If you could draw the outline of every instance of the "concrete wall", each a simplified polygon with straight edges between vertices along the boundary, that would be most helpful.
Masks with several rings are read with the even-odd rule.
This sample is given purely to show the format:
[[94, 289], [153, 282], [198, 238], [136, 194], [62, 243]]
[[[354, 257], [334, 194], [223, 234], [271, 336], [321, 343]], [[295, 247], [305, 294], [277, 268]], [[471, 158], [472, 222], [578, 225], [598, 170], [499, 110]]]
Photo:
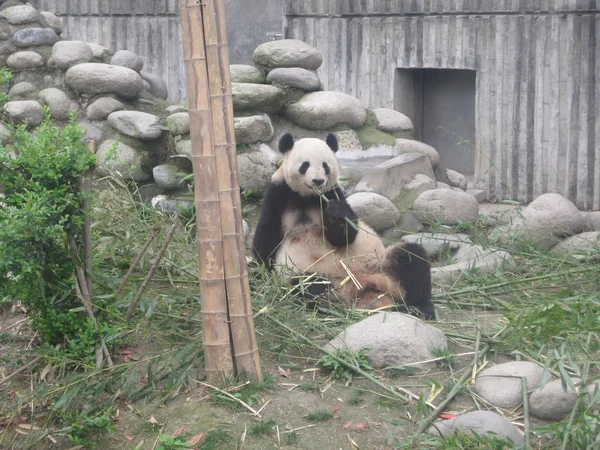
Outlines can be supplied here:
[[[53, 12], [62, 18], [65, 27], [64, 38], [78, 39], [103, 45], [113, 50], [127, 49], [140, 55], [145, 61], [144, 70], [160, 76], [166, 81], [169, 88], [169, 99], [175, 101], [185, 101], [185, 83], [180, 29], [178, 15], [178, 0], [30, 0], [30, 3], [40, 9]], [[283, 0], [226, 0], [228, 35], [231, 63], [250, 63], [253, 50], [260, 44], [268, 40], [267, 33], [281, 33], [283, 20]]]
[[600, 55], [597, 43], [600, 39], [600, 2], [593, 0], [399, 0], [321, 0], [299, 1], [287, 0], [287, 36], [303, 40], [319, 49], [325, 55], [320, 74], [326, 89], [342, 91], [356, 96], [370, 107], [394, 107], [394, 74], [398, 68], [431, 68], [476, 70], [476, 98], [475, 173], [477, 185], [488, 190], [491, 198], [511, 198], [527, 203], [544, 192], [557, 192], [567, 196], [581, 208], [600, 209], [600, 150], [597, 139], [600, 135], [600, 90], [597, 85], [597, 75], [600, 71]]

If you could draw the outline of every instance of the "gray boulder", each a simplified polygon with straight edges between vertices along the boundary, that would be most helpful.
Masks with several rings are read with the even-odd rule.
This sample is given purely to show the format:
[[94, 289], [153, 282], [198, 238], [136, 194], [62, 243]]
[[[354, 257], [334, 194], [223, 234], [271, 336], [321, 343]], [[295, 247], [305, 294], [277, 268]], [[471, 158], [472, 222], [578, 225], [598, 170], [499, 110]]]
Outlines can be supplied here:
[[147, 155], [145, 151], [135, 148], [115, 139], [110, 139], [103, 142], [98, 149], [96, 154], [98, 166], [95, 171], [101, 176], [106, 176], [113, 172], [117, 172], [124, 180], [145, 181], [152, 178]]
[[48, 61], [48, 68], [56, 70], [66, 70], [74, 65], [88, 62], [93, 59], [93, 54], [92, 50], [88, 44], [82, 41], [60, 41], [53, 45], [51, 56]]
[[173, 213], [192, 210], [194, 207], [194, 198], [190, 196], [181, 196], [173, 198], [168, 197], [164, 195], [160, 195], [151, 199], [151, 203], [154, 207], [163, 211], [167, 213]]
[[45, 46], [50, 46], [55, 44], [60, 39], [52, 28], [25, 28], [17, 31], [13, 34], [13, 42], [18, 47]]
[[190, 118], [188, 112], [180, 112], [169, 115], [166, 120], [166, 124], [172, 136], [178, 136], [190, 133]]
[[479, 373], [475, 381], [475, 390], [477, 394], [494, 406], [502, 408], [514, 408], [523, 402], [522, 377], [527, 378], [527, 385], [528, 393], [538, 388], [540, 384], [543, 368], [532, 362], [520, 361], [514, 361], [488, 368]]
[[37, 101], [31, 100], [24, 100], [22, 101], [8, 101], [5, 107], [6, 114], [12, 123], [17, 124], [28, 123], [29, 127], [34, 127], [38, 125], [43, 121], [44, 115], [43, 108]]
[[266, 78], [265, 73], [262, 69], [249, 65], [234, 64], [230, 66], [231, 83], [240, 83], [263, 84], [266, 82]]
[[435, 169], [439, 164], [440, 160], [440, 156], [438, 152], [432, 147], [422, 142], [410, 139], [398, 138], [400, 139], [396, 139], [396, 149], [399, 154], [416, 153], [420, 153], [426, 156], [430, 159], [432, 167]]
[[136, 54], [130, 51], [126, 50], [119, 50], [111, 57], [110, 64], [118, 66], [126, 67], [140, 73], [141, 69], [142, 70], [144, 63], [142, 58]]
[[408, 133], [412, 134], [414, 131], [414, 127], [412, 121], [405, 115], [395, 110], [387, 108], [378, 108], [371, 110], [375, 115], [378, 122], [377, 128], [382, 131], [389, 133]]
[[126, 135], [142, 140], [152, 140], [160, 138], [162, 134], [162, 130], [160, 127], [160, 117], [151, 114], [138, 111], [117, 111], [110, 114], [107, 119], [109, 124], [118, 131]]
[[461, 190], [466, 191], [468, 186], [468, 182], [465, 176], [456, 171], [450, 169], [446, 169], [446, 175], [450, 186], [460, 188]]
[[314, 48], [302, 41], [290, 39], [283, 39], [264, 43], [258, 46], [255, 50], [252, 58], [255, 65], [269, 70], [282, 67], [297, 67], [312, 70], [316, 70], [321, 66], [323, 59], [322, 55]]
[[104, 61], [106, 59], [110, 56], [110, 50], [107, 48], [99, 44], [93, 43], [87, 43], [90, 48], [91, 48], [93, 53], [93, 57], [98, 60]]
[[43, 57], [38, 53], [34, 51], [19, 51], [10, 55], [7, 59], [7, 66], [11, 69], [19, 71], [22, 70], [34, 69], [42, 67], [44, 63]]
[[54, 30], [57, 35], [61, 35], [63, 31], [63, 27], [62, 20], [53, 13], [48, 11], [40, 11], [39, 13], [45, 20], [47, 25]]
[[17, 5], [11, 6], [0, 11], [0, 18], [6, 19], [9, 24], [14, 25], [22, 25], [31, 23], [38, 22], [39, 18], [38, 12], [33, 6], [29, 5]]
[[140, 74], [142, 78], [149, 86], [148, 92], [153, 96], [160, 99], [166, 100], [168, 97], [168, 89], [167, 85], [163, 79], [153, 74], [147, 72], [141, 71]]
[[463, 244], [472, 244], [472, 241], [468, 235], [464, 234], [427, 233], [423, 233], [421, 234], [413, 234], [403, 236], [400, 241], [403, 243], [416, 243], [423, 246], [430, 260], [435, 260], [446, 257], [448, 258], [452, 255], [456, 253]]
[[263, 84], [239, 83], [232, 83], [232, 97], [234, 110], [239, 111], [258, 111], [266, 113], [276, 113], [282, 109], [286, 100], [286, 95], [284, 91], [277, 87]]
[[238, 117], [234, 118], [234, 125], [236, 144], [248, 144], [258, 142], [267, 142], [273, 139], [274, 130], [269, 116], [265, 114], [245, 117]]
[[99, 142], [102, 140], [103, 134], [102, 130], [94, 125], [88, 122], [79, 122], [79, 126], [82, 127], [85, 133], [81, 140], [83, 142], [91, 142], [89, 141]]
[[181, 112], [188, 112], [188, 110], [187, 106], [183, 105], [170, 105], [165, 108], [165, 110], [169, 115]]
[[421, 363], [415, 366], [424, 368], [435, 366], [435, 362], [422, 363], [433, 358], [431, 350], [435, 348], [447, 348], [446, 337], [442, 331], [413, 317], [395, 312], [389, 313], [385, 312], [375, 314], [347, 328], [324, 347], [326, 350], [333, 351], [346, 348], [356, 352], [363, 352], [367, 354], [369, 362], [374, 368], [381, 368], [389, 366]]
[[260, 144], [259, 150], [246, 153], [239, 154], [237, 158], [239, 185], [242, 190], [251, 191], [256, 195], [262, 195], [269, 183], [273, 174], [277, 168], [277, 162], [281, 156], [264, 144]]
[[[572, 411], [577, 400], [577, 393], [571, 388], [567, 386], [566, 391], [563, 387], [561, 379], [551, 381], [531, 393], [529, 400], [529, 410], [532, 415], [540, 419], [546, 420], [559, 421], [568, 416]], [[574, 384], [579, 383], [581, 379], [575, 378], [571, 378]]]
[[444, 189], [433, 189], [422, 193], [416, 199], [413, 206], [414, 211], [421, 217], [421, 220], [429, 222], [438, 222], [445, 225], [455, 225], [466, 222], [476, 222], [479, 211], [479, 204], [474, 197], [461, 191], [457, 191]]
[[523, 445], [524, 439], [520, 433], [518, 428], [496, 412], [480, 410], [481, 411], [473, 411], [459, 416], [455, 418], [436, 422], [428, 429], [428, 433], [440, 436], [448, 436], [458, 432], [474, 431], [479, 435], [486, 435], [493, 438], [497, 437], [504, 440], [510, 440], [516, 445]]
[[321, 84], [321, 82], [316, 72], [296, 67], [290, 68], [276, 68], [269, 72], [266, 79], [267, 82], [277, 86], [292, 87], [306, 92], [319, 91]]
[[125, 98], [137, 98], [143, 87], [142, 79], [138, 73], [128, 68], [119, 66], [97, 63], [84, 63], [72, 67], [65, 73], [65, 83], [73, 89], [83, 94], [92, 95], [114, 93]]
[[188, 174], [181, 172], [176, 165], [168, 164], [164, 164], [153, 167], [153, 177], [156, 184], [160, 187], [167, 190], [173, 190], [181, 188], [183, 185], [183, 180]]
[[340, 169], [340, 173], [345, 177], [350, 177], [356, 180], [361, 180], [371, 170], [378, 165], [391, 159], [397, 155], [394, 149], [388, 146], [372, 147], [364, 151], [357, 133], [353, 130], [347, 130], [334, 133], [338, 139], [339, 150], [336, 155]]
[[185, 156], [190, 159], [191, 159], [192, 155], [192, 144], [190, 139], [180, 139], [176, 144], [176, 153], [180, 155]]
[[88, 106], [86, 114], [88, 119], [97, 121], [100, 120], [104, 120], [112, 113], [118, 111], [124, 110], [125, 106], [119, 101], [111, 97], [100, 97]]
[[23, 82], [19, 82], [15, 84], [11, 88], [8, 93], [9, 99], [14, 100], [19, 100], [25, 98], [23, 97], [28, 97], [32, 96], [37, 92], [37, 88], [32, 84], [28, 82], [24, 81]]
[[359, 128], [366, 122], [367, 116], [366, 110], [360, 101], [354, 97], [340, 92], [328, 91], [311, 92], [304, 96], [297, 102], [287, 106], [284, 111], [284, 117], [298, 125], [311, 130], [327, 130], [338, 124], [345, 124], [352, 128]]
[[53, 119], [58, 120], [68, 120], [71, 112], [71, 110], [77, 110], [78, 108], [77, 104], [71, 101], [65, 93], [59, 89], [55, 88], [48, 88], [39, 92], [38, 96], [42, 105], [46, 105], [50, 108], [50, 112]]
[[584, 231], [600, 231], [600, 211], [595, 211], [591, 212], [586, 212], [584, 216]]
[[401, 213], [389, 199], [379, 194], [371, 192], [358, 192], [351, 195], [346, 199], [348, 203], [359, 217], [361, 219], [374, 230], [379, 231], [394, 227], [401, 217]]
[[552, 249], [552, 253], [558, 255], [569, 255], [578, 258], [582, 258], [593, 257], [600, 258], [600, 231], [592, 231], [575, 235], [567, 238]]
[[5, 145], [7, 144], [11, 135], [11, 131], [10, 130], [5, 123], [1, 122], [0, 123], [0, 144]]

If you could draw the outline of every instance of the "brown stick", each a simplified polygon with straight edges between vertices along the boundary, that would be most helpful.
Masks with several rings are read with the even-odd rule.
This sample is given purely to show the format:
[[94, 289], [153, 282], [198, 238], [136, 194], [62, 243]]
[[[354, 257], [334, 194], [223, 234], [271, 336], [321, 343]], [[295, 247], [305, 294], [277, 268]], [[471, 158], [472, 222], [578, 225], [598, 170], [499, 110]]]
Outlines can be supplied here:
[[131, 264], [128, 271], [125, 275], [118, 288], [115, 293], [115, 298], [118, 298], [141, 259], [151, 244], [158, 234], [161, 229], [157, 227], [151, 232], [146, 241], [144, 245]]
[[138, 290], [127, 311], [125, 318], [126, 322], [130, 320], [134, 310], [137, 306], [142, 295], [153, 276], [154, 273], [159, 264], [161, 259], [169, 244], [176, 230], [177, 226], [175, 223], [170, 228], [166, 236], [165, 240], [154, 261], [151, 267], [149, 272], [145, 278], [142, 284]]
[[17, 369], [9, 375], [0, 380], [0, 385], [2, 385], [8, 381], [29, 368], [33, 366], [43, 358], [42, 356], [38, 356], [32, 360], [28, 363]]
[[[84, 196], [82, 204], [82, 208], [84, 212], [83, 234], [84, 244], [84, 248], [85, 270], [87, 283], [87, 287], [89, 294], [89, 298], [93, 299], [92, 272], [93, 261], [92, 254], [92, 243], [90, 217], [89, 215], [90, 207], [90, 203], [89, 196], [92, 188], [93, 168], [89, 168], [81, 183], [81, 191]], [[89, 150], [92, 155], [95, 153], [95, 141], [89, 141]]]

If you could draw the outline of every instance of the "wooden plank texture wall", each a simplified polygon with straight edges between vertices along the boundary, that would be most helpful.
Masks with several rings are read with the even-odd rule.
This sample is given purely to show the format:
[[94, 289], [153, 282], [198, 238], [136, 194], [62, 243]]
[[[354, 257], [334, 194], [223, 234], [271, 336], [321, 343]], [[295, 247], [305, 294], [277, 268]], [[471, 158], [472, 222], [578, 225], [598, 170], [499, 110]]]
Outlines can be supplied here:
[[600, 73], [600, 1], [589, 0], [288, 0], [286, 7], [287, 37], [303, 40], [321, 51], [325, 57], [320, 73], [326, 89], [342, 91], [358, 97], [369, 107], [394, 107], [394, 74], [397, 68], [432, 68], [476, 70], [476, 181], [479, 187], [487, 189], [491, 198], [516, 200], [529, 202], [544, 192], [561, 192], [583, 209], [600, 209], [600, 120], [600, 87], [597, 80]]

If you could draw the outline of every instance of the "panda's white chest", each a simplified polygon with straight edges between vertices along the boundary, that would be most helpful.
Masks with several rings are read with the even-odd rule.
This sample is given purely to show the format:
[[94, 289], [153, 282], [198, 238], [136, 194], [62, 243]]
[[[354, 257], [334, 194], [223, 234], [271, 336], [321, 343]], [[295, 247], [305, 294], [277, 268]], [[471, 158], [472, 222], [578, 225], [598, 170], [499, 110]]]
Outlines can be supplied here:
[[314, 237], [320, 237], [324, 236], [323, 218], [321, 209], [317, 208], [310, 208], [301, 210], [291, 209], [287, 210], [283, 213], [282, 220], [283, 235], [285, 240], [294, 240], [305, 239], [309, 236]]

